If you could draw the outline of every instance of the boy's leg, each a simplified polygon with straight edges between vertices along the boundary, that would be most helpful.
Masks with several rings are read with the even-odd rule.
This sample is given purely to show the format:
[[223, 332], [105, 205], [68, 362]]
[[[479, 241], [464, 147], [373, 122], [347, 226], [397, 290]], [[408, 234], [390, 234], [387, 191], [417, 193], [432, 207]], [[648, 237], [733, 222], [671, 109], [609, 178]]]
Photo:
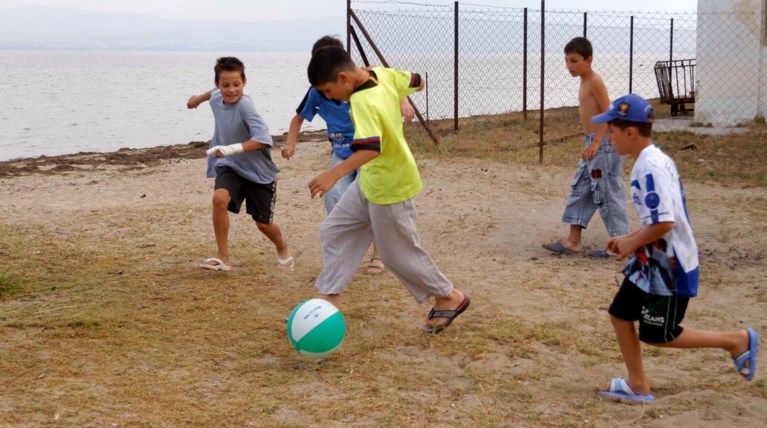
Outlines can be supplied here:
[[420, 245], [420, 240], [416, 227], [416, 219], [417, 215], [413, 201], [410, 199], [400, 203], [388, 205], [381, 205], [369, 204], [371, 226], [384, 262], [416, 299], [420, 303], [424, 303], [430, 296], [445, 297], [451, 293], [453, 286], [437, 267], [430, 256]]
[[347, 190], [320, 227], [320, 237], [323, 254], [323, 269], [316, 281], [316, 285], [319, 291], [328, 300], [337, 306], [340, 301], [340, 296], [347, 287], [363, 258], [373, 239], [373, 233], [369, 223], [368, 204], [359, 187], [359, 183], [355, 181]]
[[279, 259], [287, 260], [291, 255], [288, 246], [284, 240], [279, 226], [275, 223], [267, 224], [256, 221], [256, 224], [260, 232], [262, 232], [275, 246]]
[[[435, 297], [434, 311], [446, 310], [450, 311], [458, 309], [465, 304], [466, 297], [461, 291], [457, 290], [438, 268], [430, 256], [421, 246], [416, 227], [417, 214], [412, 199], [400, 203], [382, 206], [373, 204], [369, 206], [372, 229], [381, 253], [382, 260], [419, 303], [423, 303], [431, 296]], [[436, 317], [427, 321], [428, 328], [447, 324], [451, 320], [443, 317]]]
[[644, 371], [641, 353], [641, 344], [633, 321], [624, 320], [611, 315], [611, 321], [614, 329], [621, 353], [624, 359], [628, 374], [627, 381], [632, 390], [638, 394], [645, 395], [650, 394], [650, 387]]
[[[220, 268], [227, 268], [230, 262], [230, 258], [228, 250], [228, 235], [230, 223], [229, 219], [228, 210], [238, 214], [242, 201], [242, 178], [228, 167], [221, 167], [216, 169], [216, 175], [212, 200], [212, 220], [217, 246], [217, 257], [225, 266], [217, 266]], [[204, 262], [204, 267], [216, 267], [219, 262], [211, 260]]]
[[734, 358], [749, 349], [749, 338], [747, 330], [726, 333], [701, 330], [690, 328], [684, 328], [682, 332], [677, 338], [670, 342], [666, 343], [650, 343], [650, 345], [661, 347], [685, 349], [690, 348], [718, 348], [729, 352], [731, 357]]
[[[344, 194], [347, 189], [354, 181], [356, 177], [356, 171], [355, 171], [340, 178], [335, 184], [323, 197], [326, 213], [330, 214], [333, 208]], [[331, 161], [328, 169], [332, 169], [345, 160], [343, 159], [333, 152], [331, 156]]]
[[367, 275], [377, 275], [383, 273], [385, 269], [385, 266], [381, 258], [380, 251], [377, 244], [375, 240], [373, 240], [372, 247], [372, 255], [370, 260], [364, 272]]
[[278, 255], [278, 260], [283, 267], [292, 268], [293, 262], [288, 246], [283, 238], [282, 232], [277, 224], [273, 223], [273, 214], [276, 201], [276, 181], [269, 184], [263, 184], [247, 181], [243, 184], [247, 206], [247, 213], [251, 215], [256, 224], [259, 231], [265, 235], [275, 246], [276, 251]]
[[[636, 394], [647, 395], [651, 392], [644, 372], [641, 351], [641, 344], [634, 322], [642, 318], [645, 293], [628, 280], [624, 279], [608, 310], [622, 356], [628, 372], [627, 384]], [[596, 391], [607, 391], [608, 388], [596, 386]]]
[[[574, 252], [578, 253], [582, 252], [582, 246], [581, 241], [582, 229], [586, 228], [597, 209], [592, 192], [592, 185], [588, 165], [585, 161], [579, 160], [578, 168], [571, 182], [571, 191], [567, 198], [565, 208], [562, 217], [562, 222], [570, 226], [568, 237], [557, 242], [566, 248]], [[556, 243], [544, 245], [547, 249], [555, 248]], [[589, 141], [588, 138], [584, 144]]]
[[608, 234], [612, 237], [628, 234], [628, 211], [623, 180], [623, 168], [624, 158], [615, 152], [609, 141], [605, 137], [596, 156], [589, 164], [593, 196]]
[[215, 189], [212, 201], [212, 219], [217, 248], [217, 257], [226, 264], [229, 265], [228, 240], [228, 233], [230, 224], [228, 212], [227, 208], [231, 199], [229, 191], [224, 188]]

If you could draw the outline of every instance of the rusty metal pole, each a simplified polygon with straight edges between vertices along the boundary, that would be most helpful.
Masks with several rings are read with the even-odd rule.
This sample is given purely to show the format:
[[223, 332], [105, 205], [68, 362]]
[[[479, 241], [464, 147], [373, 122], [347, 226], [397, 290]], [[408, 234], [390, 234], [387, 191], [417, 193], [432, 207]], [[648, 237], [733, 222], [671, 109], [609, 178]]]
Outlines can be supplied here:
[[523, 117], [526, 122], [527, 119], [527, 99], [528, 67], [528, 8], [524, 8], [524, 17], [523, 40]]
[[347, 52], [351, 52], [351, 36], [350, 32], [351, 26], [351, 0], [347, 0], [346, 15], [346, 22], [347, 44], [346, 42], [347, 48]]
[[539, 138], [539, 164], [542, 164], [543, 160], [544, 138], [544, 112], [545, 90], [545, 84], [544, 80], [545, 76], [545, 0], [541, 0], [541, 69], [540, 76], [541, 80], [540, 85], [540, 103]]
[[454, 5], [454, 131], [458, 131], [459, 127], [458, 123], [459, 107], [458, 109], [459, 95], [459, 59], [458, 55], [459, 37], [459, 21], [458, 17], [459, 11], [459, 2], [455, 0]]
[[633, 57], [634, 35], [634, 16], [631, 16], [630, 21], [630, 37], [629, 60], [629, 93], [633, 93]]

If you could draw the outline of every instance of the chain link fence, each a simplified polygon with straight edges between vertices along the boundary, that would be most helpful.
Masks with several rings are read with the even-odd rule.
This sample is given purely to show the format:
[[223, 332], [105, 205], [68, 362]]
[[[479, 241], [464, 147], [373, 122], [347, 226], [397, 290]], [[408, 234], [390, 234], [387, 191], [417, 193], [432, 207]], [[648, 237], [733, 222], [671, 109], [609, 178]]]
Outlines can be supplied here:
[[[697, 34], [698, 19], [705, 19], [710, 27], [751, 17], [717, 14], [700, 15], [693, 11], [679, 13], [552, 11], [466, 4], [435, 5], [393, 0], [360, 0], [351, 3], [352, 37], [350, 51], [356, 62], [382, 63], [376, 51], [393, 67], [420, 72], [427, 80], [427, 90], [413, 95], [411, 99], [426, 119], [448, 119], [465, 117], [577, 106], [579, 79], [569, 75], [564, 62], [564, 45], [573, 37], [586, 36], [594, 46], [593, 69], [602, 76], [611, 98], [631, 92], [669, 104], [672, 114], [691, 112], [698, 91], [695, 74], [697, 42], [706, 38]], [[710, 47], [734, 49], [742, 35], [737, 32], [717, 31], [716, 39], [706, 40]], [[712, 73], [753, 73], [759, 66], [748, 61], [737, 61], [726, 66], [713, 68]], [[731, 97], [719, 97], [720, 109], [729, 111], [737, 101]], [[760, 81], [757, 76], [749, 82]]]

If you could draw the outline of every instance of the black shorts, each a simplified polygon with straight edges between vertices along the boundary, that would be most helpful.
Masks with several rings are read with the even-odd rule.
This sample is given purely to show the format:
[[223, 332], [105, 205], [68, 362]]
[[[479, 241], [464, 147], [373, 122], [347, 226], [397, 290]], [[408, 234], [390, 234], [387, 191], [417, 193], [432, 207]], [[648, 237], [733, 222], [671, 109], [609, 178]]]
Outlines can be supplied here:
[[242, 177], [229, 167], [222, 166], [216, 168], [216, 175], [214, 189], [225, 189], [229, 191], [231, 199], [227, 208], [229, 212], [239, 213], [243, 201], [246, 201], [246, 212], [251, 215], [254, 220], [259, 223], [268, 224], [272, 223], [274, 209], [276, 201], [276, 181], [269, 184], [262, 184], [250, 181]]
[[671, 296], [658, 296], [647, 293], [625, 278], [609, 309], [609, 313], [616, 318], [628, 321], [639, 321], [639, 339], [646, 343], [668, 343], [679, 337], [683, 330], [680, 324], [684, 317], [689, 301], [689, 297], [675, 295]]

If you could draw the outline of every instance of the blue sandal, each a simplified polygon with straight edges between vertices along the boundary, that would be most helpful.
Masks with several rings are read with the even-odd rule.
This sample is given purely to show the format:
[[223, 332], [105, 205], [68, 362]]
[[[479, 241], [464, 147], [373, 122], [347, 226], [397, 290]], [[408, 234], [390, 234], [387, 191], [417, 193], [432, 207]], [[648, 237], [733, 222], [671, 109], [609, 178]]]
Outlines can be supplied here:
[[603, 390], [597, 391], [599, 395], [606, 398], [615, 399], [623, 402], [635, 404], [644, 403], [652, 403], [656, 398], [652, 395], [645, 395], [637, 394], [628, 384], [627, 380], [621, 377], [616, 377], [611, 380], [608, 390]]
[[751, 381], [755, 375], [756, 369], [756, 362], [758, 350], [758, 336], [756, 332], [753, 328], [748, 328], [747, 330], [749, 341], [748, 349], [732, 360], [739, 373], [743, 376], [746, 381]]

